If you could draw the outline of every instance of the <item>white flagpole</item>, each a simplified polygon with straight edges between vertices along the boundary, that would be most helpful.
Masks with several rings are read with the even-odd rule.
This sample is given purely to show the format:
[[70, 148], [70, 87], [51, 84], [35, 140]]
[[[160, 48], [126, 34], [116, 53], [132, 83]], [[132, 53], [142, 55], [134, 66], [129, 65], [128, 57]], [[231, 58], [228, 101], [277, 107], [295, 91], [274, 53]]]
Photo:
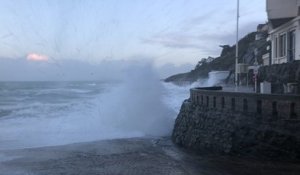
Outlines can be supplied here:
[[238, 43], [239, 39], [239, 0], [237, 0], [237, 16], [236, 31], [236, 53], [235, 57], [236, 55], [235, 64], [235, 86], [237, 87], [239, 83], [238, 82], [238, 71], [237, 73], [238, 65], [238, 59], [239, 55], [238, 51], [239, 47]]

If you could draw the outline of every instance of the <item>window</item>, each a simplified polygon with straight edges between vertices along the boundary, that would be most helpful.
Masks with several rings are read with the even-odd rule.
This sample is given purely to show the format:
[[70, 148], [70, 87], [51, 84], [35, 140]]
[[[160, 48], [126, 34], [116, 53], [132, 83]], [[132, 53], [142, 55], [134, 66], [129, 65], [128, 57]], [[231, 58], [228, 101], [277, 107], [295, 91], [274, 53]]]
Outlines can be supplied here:
[[275, 53], [274, 51], [275, 55], [274, 55], [276, 59], [278, 56], [278, 37], [276, 37], [275, 40], [275, 48], [274, 49]]
[[287, 42], [287, 37], [285, 32], [284, 34], [280, 35], [279, 40], [279, 57], [283, 57], [286, 56], [286, 52], [287, 46], [286, 48]]
[[288, 52], [289, 60], [287, 61], [291, 61], [295, 60], [295, 51], [296, 39], [296, 35], [295, 30], [293, 30], [289, 32], [288, 41], [289, 39], [288, 43], [289, 43], [288, 48]]

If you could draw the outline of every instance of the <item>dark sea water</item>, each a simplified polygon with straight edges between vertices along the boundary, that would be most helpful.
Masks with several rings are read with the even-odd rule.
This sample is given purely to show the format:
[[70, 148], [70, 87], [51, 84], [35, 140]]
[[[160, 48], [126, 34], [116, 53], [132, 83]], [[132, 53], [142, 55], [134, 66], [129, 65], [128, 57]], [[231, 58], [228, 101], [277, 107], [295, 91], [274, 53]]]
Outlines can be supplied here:
[[98, 94], [103, 93], [109, 84], [105, 83], [81, 82], [0, 82], [0, 99], [1, 97], [0, 106], [1, 104], [0, 113], [0, 118], [31, 117], [40, 117], [44, 116], [51, 117], [51, 115], [57, 115], [57, 113], [70, 109], [74, 106], [79, 105], [83, 105], [82, 100], [86, 99], [90, 99], [94, 97]]

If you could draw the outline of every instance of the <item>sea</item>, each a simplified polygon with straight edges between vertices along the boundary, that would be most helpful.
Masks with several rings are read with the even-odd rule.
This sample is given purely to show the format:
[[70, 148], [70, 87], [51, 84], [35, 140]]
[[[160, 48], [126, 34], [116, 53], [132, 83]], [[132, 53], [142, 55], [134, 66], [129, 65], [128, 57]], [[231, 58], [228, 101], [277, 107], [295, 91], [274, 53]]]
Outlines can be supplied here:
[[0, 82], [0, 150], [29, 148], [60, 145], [83, 142], [110, 139], [140, 137], [157, 137], [170, 135], [177, 115], [183, 100], [189, 97], [189, 90], [190, 86], [177, 86], [173, 84], [155, 80], [140, 82], [127, 81], [123, 82], [88, 81], [50, 82]]

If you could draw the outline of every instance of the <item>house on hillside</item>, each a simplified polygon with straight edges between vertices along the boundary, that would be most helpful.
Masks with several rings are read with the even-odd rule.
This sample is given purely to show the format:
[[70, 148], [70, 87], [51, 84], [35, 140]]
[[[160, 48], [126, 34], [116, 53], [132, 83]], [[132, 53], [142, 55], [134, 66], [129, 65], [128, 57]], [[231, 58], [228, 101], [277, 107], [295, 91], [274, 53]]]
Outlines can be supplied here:
[[[293, 61], [294, 60], [300, 60], [300, 0], [267, 0], [267, 11], [269, 27], [269, 37], [271, 41], [271, 64], [279, 64]], [[265, 56], [264, 59], [270, 59]]]
[[255, 40], [260, 40], [266, 38], [266, 36], [268, 33], [268, 24], [260, 24], [257, 26], [256, 37], [255, 35]]

